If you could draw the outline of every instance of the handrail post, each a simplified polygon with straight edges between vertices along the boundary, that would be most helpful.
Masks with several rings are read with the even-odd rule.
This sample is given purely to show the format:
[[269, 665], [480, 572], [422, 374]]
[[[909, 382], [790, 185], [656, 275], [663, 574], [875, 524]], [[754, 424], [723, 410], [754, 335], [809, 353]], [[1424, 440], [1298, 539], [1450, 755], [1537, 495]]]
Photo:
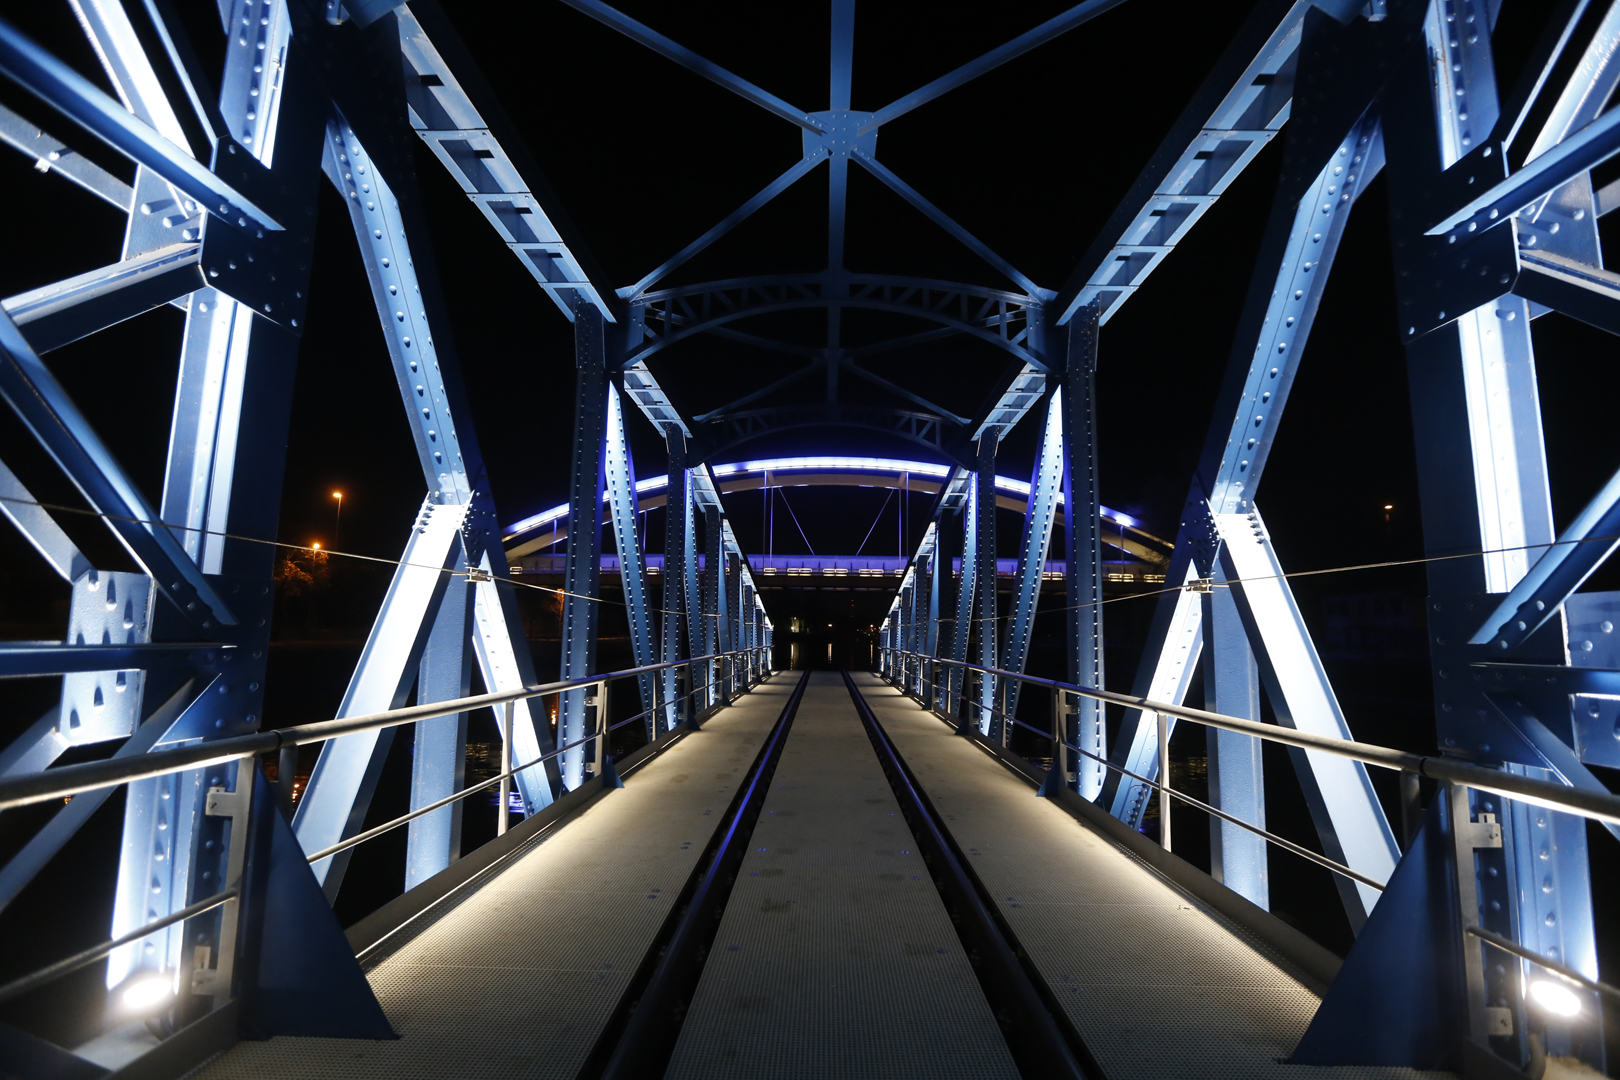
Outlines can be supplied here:
[[594, 758], [594, 778], [599, 779], [604, 776], [605, 745], [608, 738], [610, 721], [608, 708], [609, 698], [609, 685], [606, 679], [594, 686], [596, 698], [597, 737], [595, 741]]
[[299, 748], [295, 745], [280, 746], [278, 753], [277, 800], [290, 822], [294, 811], [295, 778], [299, 757]]
[[[204, 813], [210, 817], [225, 817], [231, 821], [222, 878], [223, 887], [236, 890], [236, 895], [222, 905], [217, 942], [213, 956], [205, 959], [206, 949], [190, 948], [183, 950], [183, 956], [190, 961], [189, 987], [192, 994], [213, 996], [213, 1009], [223, 1007], [232, 997], [234, 969], [243, 930], [242, 920], [243, 892], [247, 887], [245, 872], [251, 822], [253, 787], [258, 778], [258, 757], [254, 755], [236, 761], [235, 791], [227, 791], [218, 786], [211, 787], [206, 797]], [[208, 958], [213, 960], [213, 968], [207, 966]]]
[[1011, 719], [1007, 713], [1009, 679], [1000, 678], [995, 681], [995, 698], [999, 698], [999, 705], [998, 710], [1000, 717], [999, 743], [1004, 749], [1010, 745]]
[[1158, 797], [1160, 821], [1161, 846], [1168, 852], [1172, 850], [1171, 827], [1170, 765], [1169, 758], [1170, 725], [1168, 715], [1157, 713], [1157, 721], [1159, 772], [1159, 788]]
[[1062, 786], [1067, 786], [1069, 770], [1069, 750], [1066, 741], [1066, 733], [1067, 693], [1060, 687], [1054, 686], [1052, 690], [1052, 735], [1053, 745], [1052, 766]]
[[508, 701], [504, 704], [501, 725], [501, 779], [499, 787], [499, 805], [497, 821], [497, 836], [503, 835], [507, 832], [509, 821], [509, 798], [511, 789], [512, 747], [512, 737], [515, 709], [515, 701]]

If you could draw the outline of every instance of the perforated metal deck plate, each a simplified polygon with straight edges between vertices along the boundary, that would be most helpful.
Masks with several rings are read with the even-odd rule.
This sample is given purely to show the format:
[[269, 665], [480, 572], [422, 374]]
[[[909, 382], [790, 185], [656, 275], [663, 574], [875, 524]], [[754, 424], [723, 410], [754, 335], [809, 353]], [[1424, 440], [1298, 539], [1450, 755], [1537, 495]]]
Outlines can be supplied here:
[[238, 1044], [191, 1074], [209, 1080], [294, 1080], [478, 1080], [482, 1078], [573, 1078], [716, 827], [794, 686], [794, 676], [782, 675], [744, 696], [629, 777], [625, 788], [599, 800], [461, 902], [440, 912], [368, 974], [399, 1041], [380, 1042], [282, 1037]]
[[838, 673], [812, 674], [668, 1070], [669, 1080], [883, 1078], [1017, 1080], [1016, 1068]]
[[1283, 970], [1263, 945], [1049, 801], [1037, 798], [1032, 787], [872, 674], [857, 676], [859, 688], [1026, 950], [1055, 993], [1109, 1080], [1401, 1080], [1452, 1075], [1401, 1068], [1347, 1067], [1323, 1068], [1283, 1064], [1314, 1015], [1320, 999]]

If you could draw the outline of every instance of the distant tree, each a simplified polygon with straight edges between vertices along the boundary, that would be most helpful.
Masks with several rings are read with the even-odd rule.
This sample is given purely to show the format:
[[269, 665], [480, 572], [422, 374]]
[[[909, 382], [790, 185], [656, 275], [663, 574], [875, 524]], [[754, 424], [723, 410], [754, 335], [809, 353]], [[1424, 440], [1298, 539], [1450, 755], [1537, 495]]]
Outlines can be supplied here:
[[323, 550], [305, 550], [286, 550], [277, 564], [274, 577], [279, 593], [290, 596], [301, 596], [324, 590], [330, 585], [329, 554]]

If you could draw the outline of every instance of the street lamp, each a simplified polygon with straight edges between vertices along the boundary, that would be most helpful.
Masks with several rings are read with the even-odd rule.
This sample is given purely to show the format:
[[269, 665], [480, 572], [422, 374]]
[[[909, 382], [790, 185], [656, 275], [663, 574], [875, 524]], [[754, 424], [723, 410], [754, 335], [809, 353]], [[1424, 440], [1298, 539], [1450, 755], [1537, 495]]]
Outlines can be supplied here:
[[343, 493], [340, 491], [332, 491], [332, 497], [337, 500], [337, 508], [334, 527], [334, 536], [336, 537], [340, 535], [341, 512], [343, 503]]

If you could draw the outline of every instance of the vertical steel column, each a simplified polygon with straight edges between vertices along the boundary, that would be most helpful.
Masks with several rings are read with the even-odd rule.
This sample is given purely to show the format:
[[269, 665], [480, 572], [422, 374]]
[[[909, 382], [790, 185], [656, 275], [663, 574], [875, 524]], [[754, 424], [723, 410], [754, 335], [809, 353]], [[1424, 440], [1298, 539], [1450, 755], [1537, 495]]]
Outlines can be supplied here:
[[[960, 567], [949, 658], [959, 663], [966, 662], [973, 615], [977, 576], [978, 526], [978, 485], [970, 484], [964, 509], [961, 516], [962, 536]], [[947, 671], [947, 713], [953, 717], [960, 717], [966, 684], [966, 671], [953, 665]]]
[[[214, 289], [192, 293], [188, 307], [160, 515], [186, 543], [186, 551], [211, 588], [228, 599], [237, 625], [228, 631], [238, 657], [228, 666], [210, 664], [194, 671], [190, 699], [133, 703], [147, 718], [120, 753], [139, 752], [141, 742], [230, 737], [259, 727], [273, 600], [274, 549], [234, 537], [273, 537], [277, 533], [299, 332]], [[264, 181], [278, 191], [275, 211], [289, 231], [274, 268], [288, 293], [308, 288], [307, 254], [293, 238], [312, 227], [323, 117], [313, 108], [318, 92], [304, 56], [289, 48], [290, 27], [284, 4], [254, 12], [253, 24], [226, 52], [218, 105], [230, 131], [218, 133], [221, 164], [228, 150], [268, 163], [277, 149]], [[111, 931], [117, 937], [217, 891], [226, 871], [225, 816], [207, 814], [209, 788], [228, 787], [245, 795], [252, 779], [232, 764], [129, 784]], [[135, 207], [146, 201], [171, 208], [164, 214], [131, 213], [123, 250], [130, 255], [178, 242], [182, 228], [202, 233], [204, 259], [230, 246], [229, 226], [210, 219], [195, 205], [143, 168], [137, 170]], [[227, 964], [209, 919], [176, 925], [110, 955], [105, 984], [112, 989], [141, 969], [188, 972], [210, 948], [218, 964]], [[128, 94], [134, 83], [109, 72], [137, 115], [149, 108], [151, 121], [171, 140], [175, 106], [190, 115], [190, 103], [162, 104], [157, 82], [148, 83], [149, 94]], [[110, 792], [76, 797], [35, 841], [61, 843]], [[198, 640], [197, 629], [169, 605], [153, 602], [148, 615], [152, 640]], [[91, 692], [96, 678], [126, 692], [145, 689], [144, 680], [120, 687], [118, 672], [102, 677], [65, 677], [61, 723], [71, 727], [76, 689]], [[107, 576], [101, 598], [114, 600], [114, 584], [137, 612], [145, 587], [120, 574]], [[95, 20], [112, 14], [108, 8], [92, 12], [85, 25], [96, 37]], [[223, 5], [235, 24], [247, 0]], [[211, 148], [198, 141], [191, 150], [206, 162]], [[102, 57], [112, 68], [119, 61], [104, 47]], [[234, 534], [207, 537], [186, 528]], [[80, 579], [75, 594], [95, 583]]]
[[[1060, 385], [1053, 390], [1046, 409], [1031, 478], [1014, 588], [1013, 608], [1006, 632], [1002, 666], [1005, 670], [1023, 673], [1026, 664], [1053, 526], [1057, 513], [1057, 501], [1062, 488], [1065, 458], [1063, 432], [1063, 391]], [[1015, 717], [1021, 684], [1014, 679], [1007, 686], [1004, 694], [1007, 716]]]
[[[607, 393], [607, 429], [604, 450], [604, 471], [617, 551], [634, 664], [638, 667], [652, 666], [656, 653], [647, 598], [647, 578], [644, 551], [639, 533], [635, 470], [624, 426], [623, 410], [619, 392], [611, 387]], [[658, 678], [650, 673], [637, 677], [642, 707], [637, 712], [654, 709]], [[657, 736], [657, 716], [649, 711], [645, 721], [646, 736], [650, 741]]]
[[[1095, 689], [1105, 689], [1102, 587], [1104, 581], [1095, 383], [1099, 341], [1099, 308], [1094, 303], [1078, 310], [1068, 324], [1067, 369], [1062, 408], [1064, 469], [1068, 675], [1073, 684]], [[1103, 759], [1108, 754], [1104, 703], [1077, 695], [1077, 711], [1071, 722], [1063, 711], [1064, 739], [1071, 745]], [[1101, 793], [1107, 769], [1100, 760], [1079, 754], [1073, 756], [1077, 792], [1090, 801]]]
[[[1357, 120], [1304, 191], [1286, 177], [1279, 185], [1201, 457], [1189, 493], [1165, 583], [1170, 586], [1186, 585], [1200, 576], [1191, 552], [1209, 529], [1208, 515], [1247, 511], [1261, 478], [1346, 225], [1355, 201], [1384, 167], [1384, 151], [1378, 118], [1370, 110]], [[1202, 652], [1201, 605], [1193, 592], [1169, 592], [1161, 596], [1132, 693], [1158, 702], [1181, 703]], [[1152, 713], [1126, 708], [1110, 760], [1140, 776], [1157, 773], [1156, 720]], [[1110, 770], [1101, 794], [1116, 818], [1139, 827], [1152, 788]]]
[[[470, 647], [475, 601], [472, 584], [462, 575], [447, 583], [418, 667], [417, 700], [423, 703], [452, 700], [470, 694], [473, 652]], [[447, 797], [463, 787], [468, 713], [460, 713], [416, 723], [414, 733], [410, 806], [412, 811]], [[459, 859], [463, 800], [415, 819], [409, 823], [405, 878], [407, 891]], [[458, 575], [467, 572], [466, 549], [458, 541], [455, 568]]]
[[[995, 473], [995, 459], [998, 435], [987, 430], [979, 437], [975, 480], [976, 516], [975, 589], [974, 620], [978, 640], [977, 663], [984, 668], [998, 668], [997, 655], [998, 619]], [[981, 734], [1000, 742], [999, 718], [994, 715], [997, 699], [997, 680], [993, 675], [982, 674], [980, 678], [977, 723]]]
[[[561, 679], [577, 679], [594, 672], [599, 612], [599, 575], [601, 548], [603, 472], [609, 384], [606, 368], [605, 324], [598, 309], [582, 301], [575, 311], [576, 365], [578, 369], [572, 456], [569, 522], [563, 605]], [[588, 734], [584, 689], [564, 692], [559, 713], [558, 745], [579, 742]], [[562, 753], [562, 782], [567, 791], [579, 787], [584, 781], [584, 747], [577, 747]]]
[[[1412, 48], [1384, 119], [1391, 171], [1389, 189], [1402, 329], [1406, 342], [1425, 551], [1430, 592], [1426, 606], [1439, 743], [1448, 751], [1522, 775], [1556, 777], [1538, 743], [1575, 766], [1560, 778], [1578, 783], [1576, 754], [1550, 731], [1570, 731], [1574, 699], [1561, 688], [1545, 695], [1501, 696], [1457, 673], [1489, 658], [1554, 666], [1570, 665], [1564, 611], [1503, 654], [1469, 643], [1506, 592], [1512, 591], [1554, 538], [1529, 305], [1509, 292], [1521, 247], [1560, 243], [1534, 222], [1558, 197], [1494, 229], [1429, 237], [1420, 223], [1432, 214], [1442, 171], [1476, 154], [1500, 116], [1489, 32], [1452, 33], [1454, 24], [1489, 28], [1493, 4], [1453, 0], [1431, 6], [1425, 26], [1428, 64]], [[1585, 826], [1565, 815], [1475, 793], [1456, 793], [1452, 828], [1460, 839], [1500, 825], [1500, 850], [1458, 840], [1458, 921], [1483, 926], [1596, 978], [1597, 968]], [[1516, 1064], [1524, 1063], [1533, 1016], [1525, 1009], [1524, 964], [1502, 964], [1499, 953], [1465, 937], [1470, 1005], [1469, 1036]], [[1546, 1054], [1571, 1055], [1603, 1068], [1602, 1009], [1589, 1009], [1577, 1020], [1546, 1028]], [[1556, 109], [1536, 140], [1543, 151], [1562, 137], [1567, 115]], [[1586, 97], [1599, 68], [1574, 71], [1570, 89]], [[1477, 170], [1487, 186], [1503, 178], [1502, 153]], [[1579, 236], [1581, 226], [1566, 218], [1565, 237]], [[1587, 195], [1581, 218], [1596, 218]], [[1612, 38], [1598, 43], [1604, 55], [1612, 52]], [[1464, 260], [1480, 272], [1452, 269]]]
[[[1217, 587], [1201, 595], [1204, 633], [1203, 670], [1206, 710], [1255, 721], [1260, 721], [1259, 670], [1230, 588], [1220, 586], [1226, 575], [1216, 570]], [[1261, 829], [1266, 825], [1264, 781], [1260, 739], [1210, 727], [1206, 731], [1210, 804]], [[1262, 908], [1269, 908], [1268, 849], [1263, 837], [1211, 816], [1211, 875]]]
[[[682, 645], [693, 640], [682, 636], [683, 616], [690, 622], [690, 613], [686, 607], [687, 559], [690, 529], [690, 498], [686, 465], [686, 445], [684, 432], [676, 423], [665, 425], [669, 480], [666, 503], [662, 603], [662, 632], [661, 663], [672, 663], [686, 658], [691, 653]], [[662, 673], [664, 708], [663, 731], [673, 731], [679, 724], [683, 707], [679, 699], [679, 668], [670, 667]]]
[[[941, 591], [942, 577], [947, 583], [951, 559], [945, 543], [946, 532], [941, 521], [935, 523], [935, 550], [930, 558], [927, 589], [927, 603], [922, 650], [927, 657], [932, 658], [938, 655], [941, 608]], [[937, 667], [931, 661], [926, 668], [923, 691], [923, 705], [931, 710], [935, 707], [937, 679]]]
[[[720, 511], [717, 506], [704, 506], [705, 523], [704, 614], [707, 653], [712, 655], [728, 650], [730, 637], [727, 615], [727, 589], [725, 583], [725, 552]], [[716, 660], [709, 663], [709, 703], [720, 701], [729, 703], [729, 694], [723, 675], [726, 670], [726, 661]]]

